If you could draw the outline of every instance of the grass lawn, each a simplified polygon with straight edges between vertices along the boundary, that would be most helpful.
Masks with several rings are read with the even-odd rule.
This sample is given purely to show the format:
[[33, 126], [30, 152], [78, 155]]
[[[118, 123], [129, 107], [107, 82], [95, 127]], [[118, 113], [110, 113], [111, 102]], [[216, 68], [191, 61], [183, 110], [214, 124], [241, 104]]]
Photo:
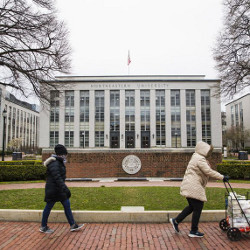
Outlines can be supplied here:
[[[86, 187], [82, 188], [70, 188], [72, 194], [71, 201], [72, 210], [120, 210], [121, 206], [144, 206], [146, 210], [182, 210], [187, 203], [186, 199], [179, 194], [180, 187]], [[44, 189], [24, 189], [22, 190], [6, 190], [0, 191], [0, 209], [43, 209], [45, 205], [43, 201], [44, 197]], [[206, 188], [208, 201], [203, 208], [211, 210], [216, 209], [225, 209], [225, 189], [219, 188]], [[245, 195], [250, 190], [244, 189], [234, 189], [237, 193]], [[56, 203], [54, 209], [60, 210], [64, 208], [60, 203]]]

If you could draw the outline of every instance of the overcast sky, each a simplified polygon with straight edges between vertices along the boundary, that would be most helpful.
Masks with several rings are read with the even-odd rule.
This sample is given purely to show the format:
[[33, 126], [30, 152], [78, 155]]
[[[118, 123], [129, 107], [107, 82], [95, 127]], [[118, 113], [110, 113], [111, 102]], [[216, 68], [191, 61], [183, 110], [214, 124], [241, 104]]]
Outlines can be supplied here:
[[206, 75], [206, 78], [217, 78], [217, 74], [212, 54], [212, 49], [215, 45], [216, 38], [223, 24], [223, 11], [222, 0], [70, 0], [58, 0], [56, 5], [60, 19], [64, 20], [70, 32], [69, 37], [73, 51], [72, 58], [72, 75], [128, 75], [127, 56], [130, 49], [131, 63], [129, 69], [130, 75], [159, 75], [182, 74], [201, 74]]

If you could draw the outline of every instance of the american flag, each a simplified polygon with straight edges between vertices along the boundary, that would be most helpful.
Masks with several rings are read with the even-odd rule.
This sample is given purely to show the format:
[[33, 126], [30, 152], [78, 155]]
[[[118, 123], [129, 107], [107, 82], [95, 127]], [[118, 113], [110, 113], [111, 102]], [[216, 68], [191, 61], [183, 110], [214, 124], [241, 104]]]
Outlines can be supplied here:
[[128, 67], [131, 62], [130, 55], [130, 51], [128, 51], [128, 59], [127, 63]]

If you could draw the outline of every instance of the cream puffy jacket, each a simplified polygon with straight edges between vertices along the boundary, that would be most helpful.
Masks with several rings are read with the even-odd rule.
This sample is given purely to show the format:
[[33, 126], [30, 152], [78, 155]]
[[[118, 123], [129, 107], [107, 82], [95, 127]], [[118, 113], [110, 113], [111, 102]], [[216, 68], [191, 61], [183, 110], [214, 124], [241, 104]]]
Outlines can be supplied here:
[[224, 176], [219, 173], [211, 168], [206, 158], [210, 150], [210, 145], [201, 141], [196, 144], [195, 152], [192, 156], [191, 160], [190, 160], [185, 173], [181, 186], [180, 192], [184, 197], [189, 198], [193, 198], [202, 201], [207, 201], [205, 190], [209, 177], [216, 179], [222, 180]]

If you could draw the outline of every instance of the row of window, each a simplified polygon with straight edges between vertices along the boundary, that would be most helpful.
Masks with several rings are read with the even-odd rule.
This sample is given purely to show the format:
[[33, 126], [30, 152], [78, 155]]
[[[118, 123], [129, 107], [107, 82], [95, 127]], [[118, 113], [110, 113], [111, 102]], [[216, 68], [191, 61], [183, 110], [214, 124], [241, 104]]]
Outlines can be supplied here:
[[[119, 147], [120, 135], [120, 90], [110, 90], [110, 147]], [[181, 147], [181, 113], [180, 90], [171, 90], [171, 98], [170, 102], [171, 112], [171, 138], [172, 147]], [[165, 90], [156, 90], [155, 94], [156, 122], [156, 146], [162, 146], [166, 145], [166, 117], [165, 102], [166, 104]], [[150, 147], [150, 90], [140, 90], [140, 115], [141, 147], [145, 146]], [[127, 134], [125, 138], [127, 142], [126, 147], [134, 146], [135, 136], [135, 125], [135, 90], [125, 90], [125, 130]], [[195, 90], [186, 90], [186, 118], [187, 140], [187, 144], [190, 148], [196, 145], [196, 105]], [[105, 119], [104, 106], [104, 90], [95, 91], [95, 147], [104, 147], [104, 123]], [[82, 147], [89, 147], [89, 91], [80, 91], [80, 143]], [[73, 147], [74, 135], [74, 91], [65, 91], [65, 145], [68, 147]], [[210, 90], [201, 90], [201, 100], [202, 134], [202, 140], [211, 143]], [[53, 147], [58, 141], [59, 120], [60, 106], [59, 91], [51, 91], [51, 98], [50, 127], [50, 146]]]
[[29, 113], [19, 109], [15, 107], [5, 105], [5, 109], [7, 110], [6, 131], [7, 139], [7, 145], [13, 139], [18, 138], [22, 138], [22, 146], [37, 146], [38, 136], [38, 116], [33, 115]]

